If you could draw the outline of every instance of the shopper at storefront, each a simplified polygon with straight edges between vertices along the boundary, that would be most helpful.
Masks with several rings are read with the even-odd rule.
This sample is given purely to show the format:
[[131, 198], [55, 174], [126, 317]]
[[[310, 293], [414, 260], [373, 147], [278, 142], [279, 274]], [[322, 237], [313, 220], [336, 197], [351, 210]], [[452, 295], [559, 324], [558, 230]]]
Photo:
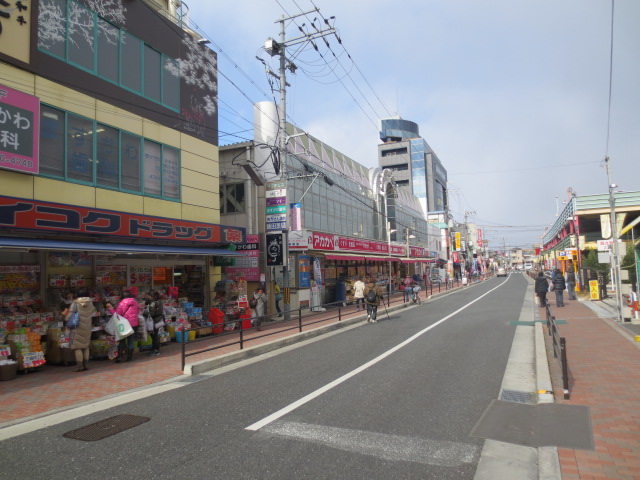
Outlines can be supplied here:
[[365, 309], [364, 300], [364, 291], [366, 286], [361, 277], [358, 277], [357, 281], [354, 284], [354, 297], [357, 307], [357, 311], [363, 310]]
[[[123, 292], [123, 298], [115, 309], [109, 302], [106, 306], [111, 314], [116, 313], [127, 319], [134, 330], [138, 325], [139, 304], [133, 296], [131, 289], [125, 289]], [[125, 348], [127, 352], [127, 357], [126, 361], [131, 361], [133, 356], [134, 344], [134, 339], [135, 335], [130, 335], [118, 343], [118, 357], [115, 363], [121, 363]]]
[[75, 353], [77, 367], [76, 372], [88, 370], [89, 350], [92, 328], [92, 318], [95, 308], [86, 288], [80, 288], [77, 293], [77, 297], [70, 306], [69, 311], [66, 317], [67, 323], [76, 312], [79, 314], [79, 321], [76, 327], [70, 331], [70, 336], [71, 340], [70, 347]]
[[165, 326], [164, 307], [159, 291], [154, 291], [150, 293], [151, 301], [148, 306], [149, 314], [153, 321], [154, 325], [153, 331], [151, 332], [152, 340], [152, 351], [149, 356], [158, 356], [160, 353], [160, 337], [159, 333], [161, 328]]
[[377, 310], [381, 300], [383, 299], [384, 293], [383, 289], [377, 286], [374, 281], [370, 281], [366, 286], [364, 292], [367, 305], [367, 321], [372, 323], [376, 322], [377, 316]]

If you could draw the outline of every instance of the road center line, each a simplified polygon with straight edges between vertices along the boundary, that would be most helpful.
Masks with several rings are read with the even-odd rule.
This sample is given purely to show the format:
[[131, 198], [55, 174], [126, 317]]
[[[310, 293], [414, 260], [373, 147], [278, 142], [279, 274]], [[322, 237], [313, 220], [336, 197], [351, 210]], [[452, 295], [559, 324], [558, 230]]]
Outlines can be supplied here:
[[415, 340], [424, 334], [467, 308], [503, 285], [508, 281], [508, 278], [501, 283], [484, 294], [431, 325], [420, 331], [394, 347], [375, 358], [329, 383], [259, 421], [245, 428], [247, 430], [256, 431], [278, 419], [319, 396], [379, 362], [387, 357]]

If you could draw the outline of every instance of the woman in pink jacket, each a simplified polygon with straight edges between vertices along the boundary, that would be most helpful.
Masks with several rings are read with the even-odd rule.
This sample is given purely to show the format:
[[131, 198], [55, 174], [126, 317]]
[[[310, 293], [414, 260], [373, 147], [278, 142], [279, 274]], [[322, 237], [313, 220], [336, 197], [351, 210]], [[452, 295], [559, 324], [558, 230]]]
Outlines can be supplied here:
[[[133, 296], [131, 290], [125, 289], [123, 292], [123, 298], [119, 303], [116, 309], [109, 303], [105, 304], [111, 314], [116, 313], [127, 319], [134, 330], [138, 325], [138, 315], [140, 310], [138, 302]], [[118, 357], [115, 363], [120, 363], [122, 360], [126, 342], [127, 357], [126, 361], [131, 361], [132, 359], [134, 347], [134, 334], [120, 340], [118, 347]]]

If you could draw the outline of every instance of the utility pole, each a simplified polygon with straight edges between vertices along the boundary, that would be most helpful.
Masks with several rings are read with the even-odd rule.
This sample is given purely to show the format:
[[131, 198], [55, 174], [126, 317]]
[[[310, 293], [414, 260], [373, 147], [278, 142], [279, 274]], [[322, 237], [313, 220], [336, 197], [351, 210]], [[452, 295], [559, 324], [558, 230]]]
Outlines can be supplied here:
[[[279, 90], [280, 96], [278, 146], [281, 161], [280, 178], [286, 184], [287, 180], [287, 146], [288, 138], [286, 132], [286, 73], [287, 67], [293, 74], [297, 67], [286, 57], [286, 49], [291, 46], [310, 41], [334, 33], [336, 29], [332, 27], [320, 30], [311, 23], [317, 32], [312, 33], [305, 33], [300, 26], [299, 28], [303, 35], [286, 41], [286, 22], [301, 16], [305, 16], [319, 11], [318, 7], [312, 10], [288, 17], [283, 16], [274, 23], [280, 23], [279, 43], [270, 38], [265, 43], [265, 49], [270, 56], [280, 55], [279, 70], [280, 86]], [[290, 291], [288, 239], [289, 235], [289, 215], [287, 215], [286, 229], [282, 230], [283, 238], [283, 264], [282, 268], [284, 296], [284, 320], [290, 320]], [[328, 25], [328, 20], [324, 23]]]
[[618, 186], [611, 181], [610, 160], [606, 155], [604, 160], [607, 173], [608, 182], [611, 224], [611, 236], [613, 244], [612, 272], [615, 279], [617, 318], [619, 322], [623, 322], [622, 309], [622, 299], [620, 271], [620, 256], [617, 231], [617, 224], [615, 208], [615, 201], [614, 190]]

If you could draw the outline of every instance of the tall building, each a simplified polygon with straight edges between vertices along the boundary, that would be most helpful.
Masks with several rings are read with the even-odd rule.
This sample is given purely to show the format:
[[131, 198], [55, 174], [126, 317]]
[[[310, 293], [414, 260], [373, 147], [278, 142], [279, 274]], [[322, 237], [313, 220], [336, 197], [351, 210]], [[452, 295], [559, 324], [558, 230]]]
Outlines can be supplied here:
[[378, 160], [380, 168], [393, 170], [396, 183], [400, 188], [408, 188], [419, 200], [426, 215], [437, 212], [444, 212], [448, 209], [447, 188], [447, 172], [435, 153], [424, 139], [420, 135], [417, 123], [399, 118], [381, 119], [380, 138], [383, 143], [378, 146]]
[[184, 27], [175, 2], [168, 0], [23, 0], [0, 9], [0, 119], [3, 140], [0, 145], [0, 275], [29, 275], [30, 282], [0, 289], [0, 294], [23, 295], [36, 305], [50, 309], [80, 286], [89, 287], [96, 298], [105, 298], [133, 285], [143, 292], [153, 289], [178, 291], [199, 305], [207, 304], [220, 273], [213, 258], [232, 253], [233, 245], [244, 243], [244, 230], [220, 225], [217, 117], [217, 59], [204, 40]]

